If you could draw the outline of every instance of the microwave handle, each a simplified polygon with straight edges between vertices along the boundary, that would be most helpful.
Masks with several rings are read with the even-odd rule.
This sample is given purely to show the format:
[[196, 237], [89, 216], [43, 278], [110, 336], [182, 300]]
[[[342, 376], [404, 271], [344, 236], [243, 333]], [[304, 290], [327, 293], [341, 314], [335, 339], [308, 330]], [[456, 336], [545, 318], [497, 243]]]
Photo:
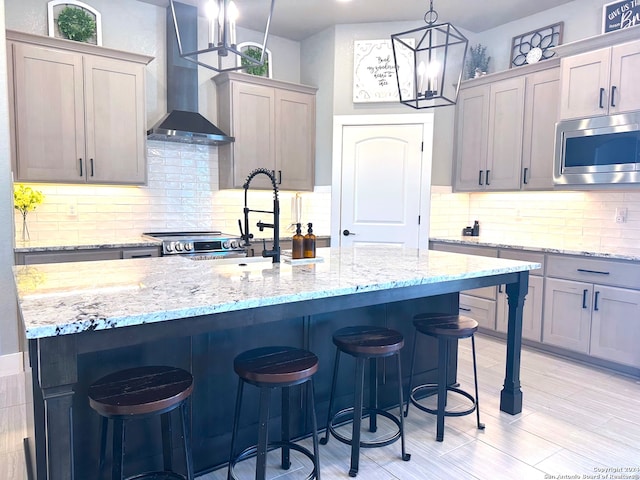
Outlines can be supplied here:
[[611, 87], [610, 102], [610, 106], [613, 107], [615, 107], [615, 98], [616, 86], [614, 85], [612, 86]]
[[605, 90], [604, 88], [600, 88], [599, 101], [599, 108], [603, 109], [604, 107], [603, 100], [603, 96], [605, 92]]

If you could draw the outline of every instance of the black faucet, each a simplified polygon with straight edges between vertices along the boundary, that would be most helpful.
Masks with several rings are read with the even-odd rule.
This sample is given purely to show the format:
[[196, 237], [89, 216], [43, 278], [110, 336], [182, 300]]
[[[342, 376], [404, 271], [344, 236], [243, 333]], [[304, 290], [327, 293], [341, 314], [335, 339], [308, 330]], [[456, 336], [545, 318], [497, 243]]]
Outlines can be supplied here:
[[[274, 172], [264, 168], [259, 168], [252, 171], [248, 176], [243, 186], [244, 190], [244, 231], [243, 233], [242, 225], [239, 220], [240, 229], [240, 233], [246, 247], [248, 248], [251, 244], [250, 240], [254, 237], [249, 231], [249, 212], [269, 213], [273, 214], [273, 223], [264, 223], [260, 220], [256, 225], [261, 232], [266, 228], [273, 228], [274, 241], [272, 250], [267, 250], [263, 239], [263, 246], [262, 257], [272, 257], [274, 263], [280, 263], [279, 220], [280, 209], [279, 205], [277, 181]], [[247, 205], [247, 193], [252, 179], [259, 174], [263, 174], [268, 176], [273, 186], [274, 195], [273, 204], [273, 211], [255, 210], [249, 209]]]

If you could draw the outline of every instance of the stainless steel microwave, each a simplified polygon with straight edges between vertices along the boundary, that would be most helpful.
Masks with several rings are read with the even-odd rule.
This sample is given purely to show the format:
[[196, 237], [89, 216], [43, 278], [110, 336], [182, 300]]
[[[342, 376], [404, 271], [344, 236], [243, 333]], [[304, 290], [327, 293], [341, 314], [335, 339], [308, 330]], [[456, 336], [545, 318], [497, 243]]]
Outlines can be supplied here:
[[554, 174], [554, 185], [623, 184], [640, 184], [640, 111], [629, 114], [624, 114], [574, 120], [560, 121], [556, 126]]

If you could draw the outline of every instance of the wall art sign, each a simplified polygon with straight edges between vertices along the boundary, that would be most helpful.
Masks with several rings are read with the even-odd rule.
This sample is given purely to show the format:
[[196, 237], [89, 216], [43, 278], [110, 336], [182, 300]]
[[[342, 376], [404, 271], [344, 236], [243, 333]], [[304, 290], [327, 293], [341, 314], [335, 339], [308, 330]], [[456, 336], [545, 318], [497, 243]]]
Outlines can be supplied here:
[[603, 5], [603, 22], [602, 33], [605, 33], [632, 27], [640, 24], [640, 0], [619, 0]]
[[[353, 103], [382, 102], [399, 102], [398, 88], [391, 39], [377, 40], [354, 41], [354, 66], [353, 89]], [[406, 55], [397, 60], [401, 63], [400, 68], [409, 68], [413, 71], [413, 55]], [[400, 86], [408, 91], [413, 91], [413, 82]]]

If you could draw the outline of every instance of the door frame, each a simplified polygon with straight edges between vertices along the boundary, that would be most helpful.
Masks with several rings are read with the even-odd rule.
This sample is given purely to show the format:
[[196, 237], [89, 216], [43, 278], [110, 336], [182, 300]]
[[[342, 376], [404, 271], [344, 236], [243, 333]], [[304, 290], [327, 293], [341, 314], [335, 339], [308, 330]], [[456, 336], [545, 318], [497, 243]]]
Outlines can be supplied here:
[[418, 232], [418, 244], [420, 249], [428, 249], [429, 231], [431, 176], [433, 148], [433, 134], [434, 112], [415, 114], [349, 115], [334, 115], [333, 122], [332, 183], [331, 194], [331, 245], [339, 246], [340, 242], [341, 208], [342, 190], [342, 159], [343, 127], [348, 126], [423, 124], [423, 144], [421, 164], [421, 177], [419, 197], [419, 214], [421, 219]]

